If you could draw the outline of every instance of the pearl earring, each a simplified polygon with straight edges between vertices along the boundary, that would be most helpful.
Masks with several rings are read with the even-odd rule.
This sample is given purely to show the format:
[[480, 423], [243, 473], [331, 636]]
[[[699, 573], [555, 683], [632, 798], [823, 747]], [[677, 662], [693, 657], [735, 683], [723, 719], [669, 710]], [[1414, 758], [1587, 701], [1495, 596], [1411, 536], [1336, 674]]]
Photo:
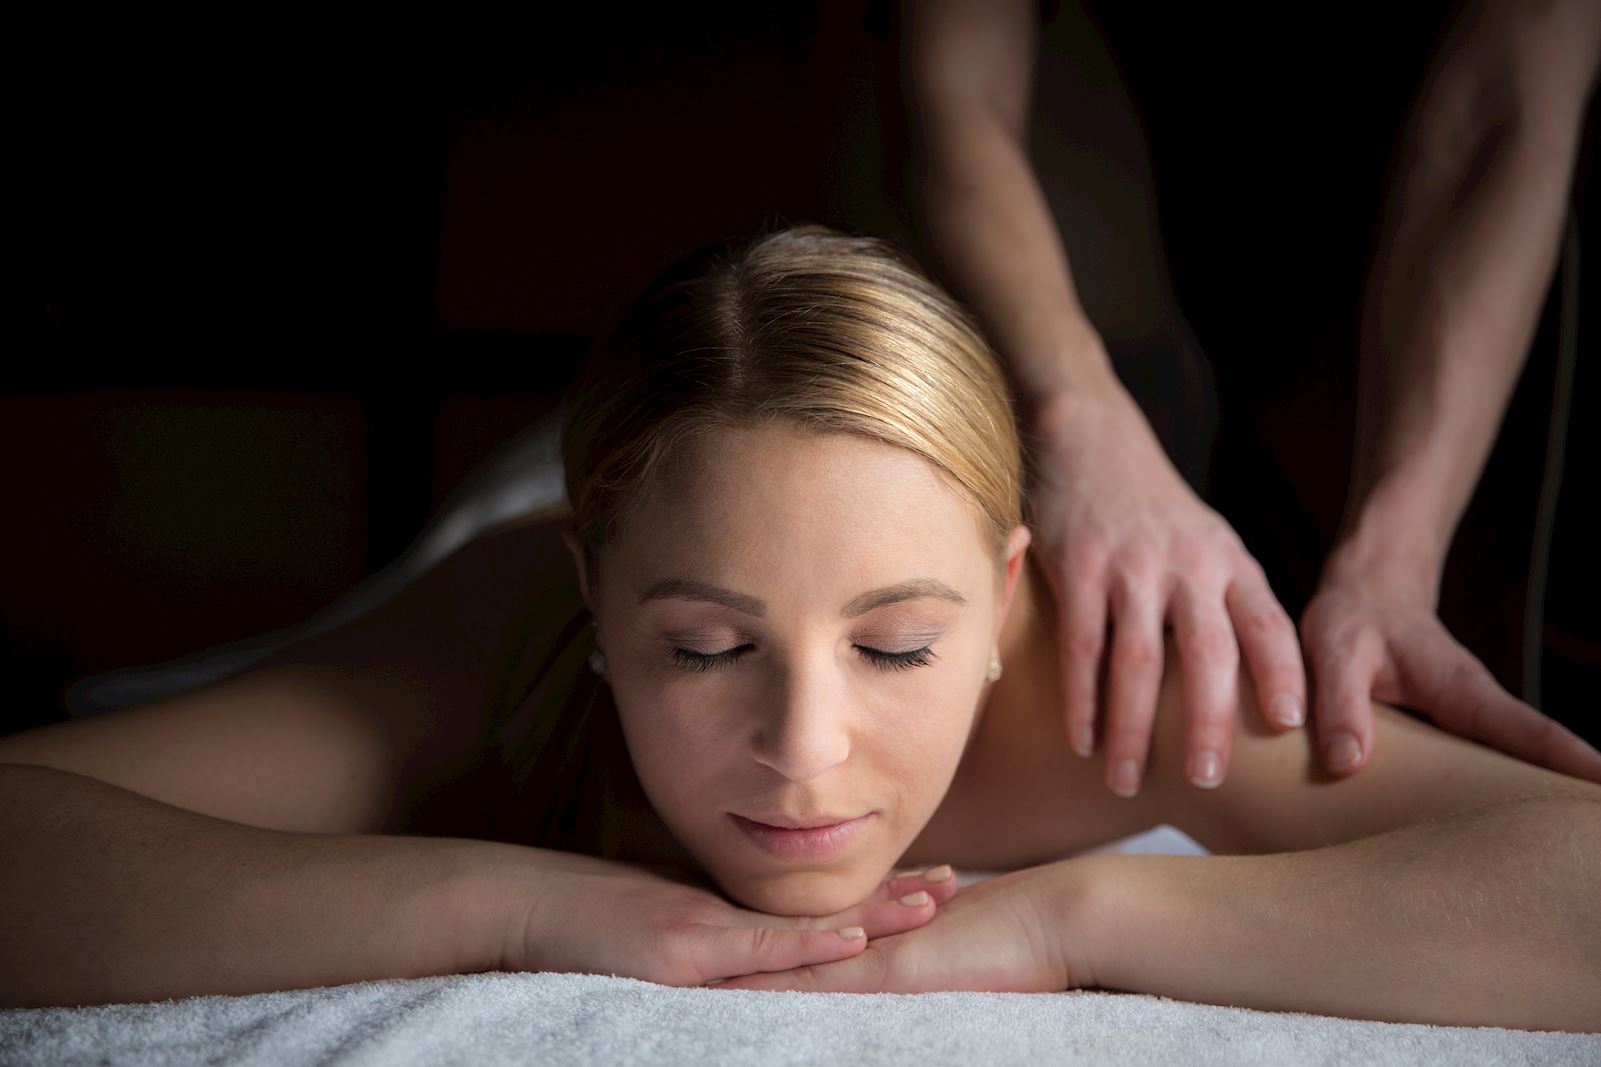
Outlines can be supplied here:
[[597, 647], [590, 654], [587, 661], [589, 669], [595, 674], [603, 677], [605, 673], [605, 657], [603, 651]]
[[999, 680], [1002, 675], [1003, 670], [1001, 662], [998, 658], [991, 658], [987, 667], [986, 676], [987, 681], [992, 682]]

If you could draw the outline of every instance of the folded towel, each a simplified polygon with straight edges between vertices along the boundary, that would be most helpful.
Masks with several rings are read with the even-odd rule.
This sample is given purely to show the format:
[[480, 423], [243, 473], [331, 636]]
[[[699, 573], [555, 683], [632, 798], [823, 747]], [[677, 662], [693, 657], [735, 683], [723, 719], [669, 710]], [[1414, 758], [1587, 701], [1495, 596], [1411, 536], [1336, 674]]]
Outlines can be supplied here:
[[240, 997], [202, 997], [162, 1003], [0, 1012], [0, 1061], [19, 1067], [50, 1064], [174, 1065], [199, 1063], [252, 1065], [565, 1064], [954, 1064], [1235, 1065], [1351, 1064], [1493, 1064], [1594, 1065], [1601, 1062], [1601, 1036], [1379, 1023], [1191, 1004], [1152, 996], [1078, 991], [1052, 994], [932, 993], [913, 995], [808, 994], [668, 987], [622, 978], [583, 974], [487, 974], [378, 982]]

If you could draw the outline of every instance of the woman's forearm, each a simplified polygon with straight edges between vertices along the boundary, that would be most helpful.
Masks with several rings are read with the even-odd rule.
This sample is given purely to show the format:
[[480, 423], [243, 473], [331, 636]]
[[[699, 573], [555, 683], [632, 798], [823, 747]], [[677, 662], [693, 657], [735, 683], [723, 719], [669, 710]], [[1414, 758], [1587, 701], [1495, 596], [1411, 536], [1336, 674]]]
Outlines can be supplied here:
[[90, 778], [42, 767], [0, 764], [0, 987], [0, 1007], [90, 1004], [313, 987], [365, 980], [478, 971], [496, 967], [509, 929], [522, 917], [508, 914], [507, 875], [520, 861], [516, 846], [458, 839], [288, 833], [251, 827], [187, 811]]
[[1580, 799], [1544, 798], [1471, 811], [1318, 850], [1267, 855], [1198, 857], [1090, 856], [1076, 879], [1081, 891], [1062, 896], [1082, 902], [1068, 921], [1090, 938], [1087, 964], [1096, 985], [1107, 988], [1268, 1010], [1294, 1010], [1377, 1020], [1583, 1031], [1601, 1030], [1601, 919], [1595, 907], [1601, 880], [1601, 804]]

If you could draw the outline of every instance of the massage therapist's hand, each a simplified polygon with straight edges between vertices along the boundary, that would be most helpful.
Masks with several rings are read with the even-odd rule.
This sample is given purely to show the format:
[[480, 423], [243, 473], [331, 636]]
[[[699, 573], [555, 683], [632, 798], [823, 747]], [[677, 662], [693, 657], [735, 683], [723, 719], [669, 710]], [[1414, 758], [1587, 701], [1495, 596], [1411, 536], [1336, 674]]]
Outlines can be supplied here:
[[870, 942], [862, 952], [837, 962], [808, 965], [782, 972], [754, 974], [720, 983], [717, 988], [814, 991], [910, 993], [949, 990], [1008, 992], [1049, 992], [1094, 985], [1089, 938], [1096, 924], [1088, 921], [1083, 886], [1089, 871], [1082, 858], [1012, 872], [961, 889], [925, 927]]
[[1094, 752], [1098, 688], [1105, 679], [1103, 736], [1107, 785], [1121, 795], [1134, 795], [1144, 771], [1164, 664], [1164, 623], [1171, 625], [1180, 656], [1187, 732], [1187, 779], [1208, 788], [1221, 783], [1229, 761], [1239, 660], [1243, 656], [1270, 723], [1286, 729], [1304, 722], [1305, 674], [1293, 624], [1274, 596], [1261, 569], [1227, 522], [1195, 496], [1167, 458], [1139, 408], [1119, 386], [1097, 392], [1062, 393], [1039, 407], [1034, 423], [1039, 470], [1034, 512], [1044, 569], [1059, 605], [1063, 691], [1069, 740], [1075, 751], [1086, 757]]
[[524, 922], [511, 932], [500, 969], [609, 974], [680, 986], [691, 986], [726, 977], [837, 961], [860, 954], [873, 938], [897, 934], [929, 922], [940, 904], [957, 892], [954, 875], [931, 882], [916, 874], [888, 879], [865, 901], [840, 913], [814, 917], [775, 916], [734, 906], [705, 883], [697, 884], [678, 874], [569, 853], [541, 850], [535, 895]]
[[1428, 568], [1414, 568], [1414, 574], [1382, 574], [1374, 568], [1347, 564], [1337, 548], [1302, 619], [1302, 639], [1315, 687], [1313, 710], [1319, 750], [1329, 771], [1340, 776], [1357, 772], [1371, 757], [1374, 733], [1373, 700], [1421, 712], [1442, 728], [1479, 741], [1527, 761], [1569, 775], [1601, 783], [1601, 754], [1571, 731], [1505, 691], [1482, 662], [1451, 636], [1437, 616], [1433, 588], [1418, 576]]

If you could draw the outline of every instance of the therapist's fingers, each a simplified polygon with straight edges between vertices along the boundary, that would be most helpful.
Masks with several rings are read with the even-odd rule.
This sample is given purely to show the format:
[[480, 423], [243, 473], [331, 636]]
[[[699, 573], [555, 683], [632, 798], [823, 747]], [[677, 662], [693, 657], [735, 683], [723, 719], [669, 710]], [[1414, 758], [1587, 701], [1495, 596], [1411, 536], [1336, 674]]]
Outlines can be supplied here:
[[1110, 603], [1113, 620], [1113, 635], [1110, 649], [1105, 750], [1106, 785], [1119, 796], [1134, 797], [1140, 788], [1151, 738], [1164, 661], [1162, 626], [1163, 608], [1156, 585], [1136, 572], [1113, 580]]
[[1427, 666], [1412, 662], [1425, 656], [1408, 645], [1392, 649], [1392, 656], [1399, 660], [1397, 673], [1404, 677], [1426, 672], [1434, 677], [1432, 700], [1408, 702], [1443, 728], [1484, 743], [1526, 761], [1568, 775], [1601, 783], [1601, 753], [1567, 728], [1504, 690], [1487, 667], [1456, 641], [1448, 637], [1442, 625], [1437, 648], [1431, 649]]
[[1254, 571], [1231, 584], [1226, 595], [1226, 606], [1261, 709], [1268, 723], [1279, 729], [1296, 728], [1304, 723], [1306, 706], [1306, 669], [1294, 624], [1273, 593], [1259, 567], [1252, 566]]
[[1067, 735], [1071, 749], [1083, 758], [1091, 757], [1095, 749], [1095, 725], [1099, 704], [1098, 684], [1106, 646], [1107, 596], [1106, 578], [1096, 556], [1080, 554], [1072, 565], [1064, 587], [1058, 593], [1061, 615], [1061, 647], [1059, 656]]
[[1187, 742], [1185, 777], [1200, 788], [1216, 788], [1226, 774], [1238, 701], [1239, 647], [1220, 592], [1182, 584], [1174, 592], [1171, 614], [1180, 663]]
[[1323, 640], [1308, 644], [1305, 650], [1313, 675], [1315, 695], [1312, 708], [1318, 746], [1325, 767], [1336, 776], [1346, 776], [1360, 770], [1371, 754], [1373, 733], [1372, 703], [1375, 678], [1383, 662], [1383, 642], [1373, 629], [1351, 629], [1338, 640]]

